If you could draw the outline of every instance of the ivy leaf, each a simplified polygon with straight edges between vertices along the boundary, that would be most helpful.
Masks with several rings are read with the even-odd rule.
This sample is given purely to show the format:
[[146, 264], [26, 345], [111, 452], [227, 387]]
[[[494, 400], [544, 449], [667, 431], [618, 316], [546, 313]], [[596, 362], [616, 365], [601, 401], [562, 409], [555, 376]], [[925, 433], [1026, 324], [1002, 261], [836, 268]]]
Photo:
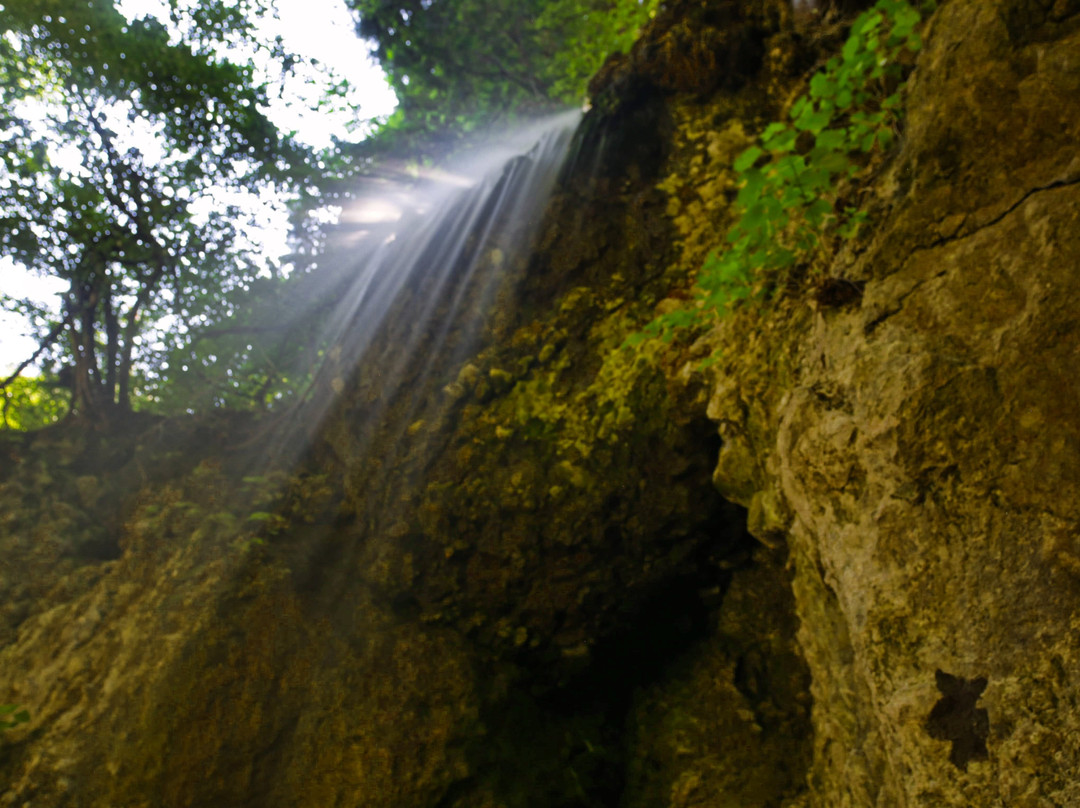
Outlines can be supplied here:
[[747, 208], [743, 215], [741, 223], [744, 229], [751, 231], [760, 230], [764, 231], [769, 225], [769, 207], [766, 199], [760, 199], [754, 204]]
[[803, 113], [795, 122], [795, 127], [801, 131], [807, 131], [816, 134], [823, 130], [831, 123], [832, 117], [832, 109], [827, 107], [820, 109], [815, 109], [808, 107]]
[[798, 133], [784, 124], [783, 127], [775, 131], [768, 137], [763, 137], [763, 143], [764, 147], [775, 154], [782, 154], [793, 150], [797, 141]]
[[803, 157], [796, 155], [787, 155], [776, 163], [774, 167], [775, 175], [786, 185], [798, 185], [804, 178], [803, 176], [807, 168], [806, 162]]
[[748, 169], [743, 176], [744, 183], [737, 196], [736, 203], [740, 208], [747, 208], [760, 196], [765, 184], [765, 174], [759, 169]]
[[711, 354], [707, 357], [699, 362], [698, 369], [702, 371], [707, 370], [717, 364], [722, 358], [722, 354], [718, 351]]
[[733, 169], [741, 174], [746, 171], [764, 154], [764, 150], [757, 146], [751, 146], [741, 153], [737, 159], [733, 162]]
[[663, 330], [668, 331], [675, 329], [681, 329], [689, 327], [695, 323], [696, 315], [694, 311], [683, 309], [678, 309], [662, 315], [659, 319], [660, 326]]
[[807, 221], [814, 227], [820, 227], [828, 217], [833, 216], [833, 206], [826, 199], [817, 199], [808, 206], [805, 213]]
[[[710, 252], [697, 279], [706, 311], [720, 312], [740, 299], [766, 297], [795, 265], [811, 265], [830, 233], [846, 239], [853, 237], [868, 215], [848, 206], [840, 216], [836, 210], [837, 177], [856, 178], [861, 166], [852, 160], [851, 152], [889, 147], [894, 140], [893, 127], [901, 114], [902, 98], [898, 91], [879, 101], [881, 87], [874, 82], [885, 77], [902, 77], [902, 67], [895, 61], [900, 47], [918, 47], [918, 14], [906, 0], [879, 0], [872, 9], [856, 19], [840, 56], [830, 58], [789, 112], [790, 125], [779, 121], [766, 127], [758, 143], [742, 152], [732, 165], [742, 178], [736, 206], [741, 216], [726, 234], [727, 250]], [[801, 131], [815, 135], [812, 149], [794, 151]], [[675, 327], [695, 323], [703, 316], [702, 309], [688, 310]], [[844, 114], [845, 124], [832, 126], [833, 120]], [[771, 154], [771, 162], [761, 159]]]
[[787, 129], [787, 124], [778, 121], [776, 122], [770, 123], [762, 133], [761, 136], [762, 141], [768, 141]]
[[812, 181], [816, 183], [827, 184], [831, 182], [832, 177], [843, 172], [851, 163], [845, 152], [833, 151], [822, 156], [814, 162], [813, 170], [820, 173], [814, 175]]
[[850, 62], [854, 61], [859, 52], [862, 50], [864, 43], [861, 35], [853, 31], [852, 35], [845, 43], [842, 49], [842, 55], [845, 62]]
[[875, 11], [861, 15], [856, 21], [851, 28], [851, 39], [854, 39], [877, 29], [882, 23], [884, 19], [883, 14], [879, 11]]
[[822, 130], [818, 133], [815, 140], [815, 146], [823, 154], [827, 152], [835, 152], [845, 150], [848, 145], [848, 131], [844, 128]]

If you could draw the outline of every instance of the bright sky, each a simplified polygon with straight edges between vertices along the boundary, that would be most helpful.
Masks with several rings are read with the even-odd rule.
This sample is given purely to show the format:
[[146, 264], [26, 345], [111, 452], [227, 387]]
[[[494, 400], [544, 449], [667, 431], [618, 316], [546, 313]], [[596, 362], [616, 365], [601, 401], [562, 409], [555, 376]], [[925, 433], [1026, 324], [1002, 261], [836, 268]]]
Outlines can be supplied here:
[[[367, 45], [356, 37], [351, 14], [341, 0], [277, 0], [280, 21], [271, 21], [265, 28], [267, 40], [281, 34], [287, 49], [295, 53], [316, 58], [341, 78], [347, 79], [355, 90], [350, 100], [360, 107], [359, 118], [341, 112], [305, 110], [305, 98], [314, 99], [320, 94], [325, 75], [316, 73], [297, 76], [287, 84], [280, 98], [274, 98], [268, 114], [283, 131], [296, 131], [298, 137], [313, 146], [329, 146], [332, 136], [354, 140], [363, 136], [365, 120], [391, 113], [396, 101], [377, 63], [369, 56]], [[65, 287], [57, 278], [35, 277], [6, 258], [0, 258], [0, 285], [5, 293], [18, 297], [30, 297], [42, 302], [53, 300]], [[36, 342], [24, 335], [28, 328], [21, 317], [0, 311], [0, 373], [10, 372], [37, 349]], [[287, 228], [283, 212], [278, 212], [277, 221], [268, 222], [266, 232], [255, 236], [265, 254], [274, 258], [287, 252]], [[167, 4], [158, 0], [118, 0], [117, 5], [129, 18], [151, 14], [163, 17]]]

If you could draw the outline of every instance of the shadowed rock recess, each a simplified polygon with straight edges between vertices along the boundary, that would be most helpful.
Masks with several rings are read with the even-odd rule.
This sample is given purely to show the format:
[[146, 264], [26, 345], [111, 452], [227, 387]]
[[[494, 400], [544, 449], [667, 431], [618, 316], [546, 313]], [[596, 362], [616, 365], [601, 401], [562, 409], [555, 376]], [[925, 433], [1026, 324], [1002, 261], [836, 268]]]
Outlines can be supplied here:
[[[0, 441], [0, 702], [26, 706], [33, 720], [0, 735], [0, 805], [78, 808], [174, 806], [438, 808], [1080, 806], [1080, 179], [1080, 3], [1063, 0], [945, 0], [933, 15], [907, 88], [904, 134], [859, 193], [870, 224], [832, 259], [828, 280], [734, 312], [699, 340], [617, 351], [626, 336], [681, 297], [732, 221], [733, 159], [804, 87], [810, 72], [842, 44], [848, 3], [812, 16], [778, 0], [671, 2], [627, 56], [611, 60], [592, 84], [593, 101], [529, 255], [508, 255], [477, 349], [463, 358], [456, 323], [402, 340], [413, 302], [407, 294], [357, 366], [335, 370], [340, 394], [298, 467], [251, 471], [276, 426], [243, 418], [153, 420], [106, 440], [62, 427]], [[406, 372], [400, 386], [384, 386], [378, 368], [411, 341], [435, 373]], [[493, 264], [512, 222], [485, 235]], [[705, 372], [694, 370], [711, 350], [721, 358]], [[862, 294], [823, 294], [843, 283]]]

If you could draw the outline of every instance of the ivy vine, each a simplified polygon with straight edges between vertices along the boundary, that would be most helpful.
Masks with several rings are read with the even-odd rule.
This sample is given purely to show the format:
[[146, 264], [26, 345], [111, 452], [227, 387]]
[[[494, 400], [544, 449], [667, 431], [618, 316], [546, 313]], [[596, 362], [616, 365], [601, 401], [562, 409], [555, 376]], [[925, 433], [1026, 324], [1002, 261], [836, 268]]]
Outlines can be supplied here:
[[921, 11], [905, 0], [882, 0], [856, 18], [841, 52], [810, 79], [808, 91], [793, 104], [786, 120], [772, 123], [732, 164], [738, 176], [739, 191], [735, 203], [738, 219], [726, 235], [726, 244], [710, 252], [697, 278], [697, 296], [690, 306], [660, 316], [627, 341], [632, 346], [652, 337], [670, 341], [677, 330], [705, 324], [726, 311], [736, 301], [759, 296], [798, 267], [813, 267], [824, 262], [835, 239], [849, 240], [868, 216], [864, 211], [838, 202], [842, 180], [854, 178], [864, 161], [859, 156], [891, 148], [903, 111], [901, 88], [905, 73], [905, 55], [920, 51], [923, 42], [917, 29], [928, 4]]

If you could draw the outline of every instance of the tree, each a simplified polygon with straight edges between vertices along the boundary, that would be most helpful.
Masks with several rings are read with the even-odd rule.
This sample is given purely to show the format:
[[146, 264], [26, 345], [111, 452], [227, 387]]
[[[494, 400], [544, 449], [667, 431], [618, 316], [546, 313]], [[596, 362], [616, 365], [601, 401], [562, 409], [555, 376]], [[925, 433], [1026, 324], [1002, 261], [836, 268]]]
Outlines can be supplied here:
[[[306, 383], [301, 368], [325, 346], [310, 344], [326, 296], [308, 290], [336, 288], [334, 282], [302, 285], [275, 276], [275, 267], [244, 238], [251, 223], [236, 198], [278, 192], [301, 198], [293, 213], [305, 248], [293, 264], [303, 270], [315, 264], [320, 233], [304, 220], [304, 210], [348, 197], [357, 177], [386, 174], [395, 158], [439, 155], [455, 147], [463, 134], [485, 122], [582, 102], [586, 80], [612, 50], [626, 49], [659, 0], [347, 0], [360, 15], [359, 33], [371, 39], [402, 104], [369, 141], [316, 156], [280, 134], [264, 114], [269, 87], [257, 74], [256, 60], [275, 62], [284, 76], [298, 60], [277, 42], [261, 44], [253, 22], [271, 0], [173, 0], [170, 27], [150, 18], [128, 21], [109, 0], [6, 0], [0, 8], [0, 126], [7, 148], [0, 165], [0, 254], [67, 283], [60, 314], [0, 294], [0, 303], [34, 319], [41, 347], [22, 367], [36, 361], [53, 370], [48, 379], [70, 381], [73, 412], [103, 419], [139, 403], [186, 409], [243, 404], [265, 406]], [[0, 393], [17, 375], [0, 382]]]
[[545, 50], [552, 50], [557, 56], [545, 65], [543, 76], [550, 96], [568, 104], [580, 103], [585, 97], [587, 84], [610, 55], [629, 51], [643, 25], [654, 16], [659, 6], [659, 0], [548, 0], [535, 22], [536, 33]]
[[436, 152], [455, 143], [466, 132], [497, 119], [580, 104], [585, 100], [586, 84], [610, 53], [628, 50], [641, 26], [654, 14], [660, 0], [346, 0], [359, 14], [359, 34], [374, 41], [375, 51], [400, 101], [399, 108], [375, 138], [360, 145], [363, 152], [394, 150]]
[[[273, 190], [290, 191], [304, 184], [317, 160], [275, 129], [265, 115], [266, 88], [257, 84], [253, 60], [230, 61], [224, 43], [252, 42], [254, 6], [217, 0], [173, 7], [173, 32], [152, 17], [129, 22], [109, 0], [5, 0], [0, 10], [0, 124], [7, 145], [0, 166], [0, 253], [38, 272], [55, 275], [68, 283], [60, 315], [36, 309], [29, 301], [6, 300], [8, 307], [37, 318], [41, 348], [33, 359], [69, 364], [73, 411], [95, 417], [129, 409], [137, 365], [167, 350], [192, 324], [222, 317], [231, 292], [250, 283], [267, 265], [246, 242], [239, 196]], [[277, 42], [264, 49], [287, 70], [292, 59]]]

